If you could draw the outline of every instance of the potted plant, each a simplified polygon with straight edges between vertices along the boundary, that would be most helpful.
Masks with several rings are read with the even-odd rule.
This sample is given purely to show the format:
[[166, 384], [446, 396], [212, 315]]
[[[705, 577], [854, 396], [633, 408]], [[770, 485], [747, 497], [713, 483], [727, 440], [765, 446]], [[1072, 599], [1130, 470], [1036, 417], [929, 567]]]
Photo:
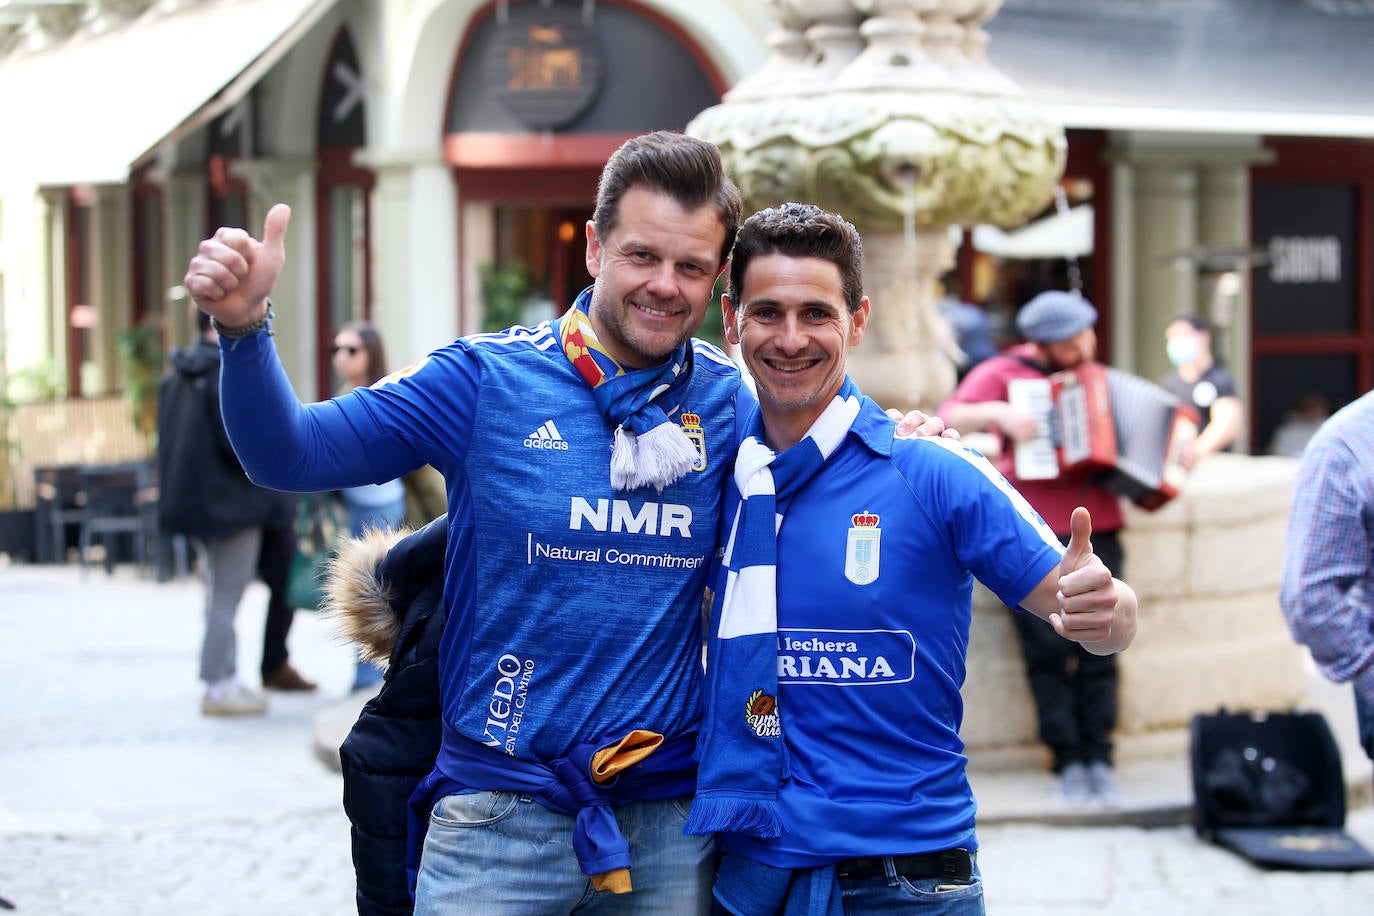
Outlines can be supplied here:
[[154, 443], [157, 420], [157, 394], [163, 367], [162, 333], [159, 316], [153, 315], [137, 325], [116, 332], [116, 345], [125, 366], [125, 397], [129, 405], [132, 422], [148, 443], [150, 453]]
[[494, 332], [521, 323], [525, 307], [533, 291], [533, 281], [528, 267], [521, 261], [498, 267], [488, 262], [479, 268], [482, 298], [484, 308], [481, 328], [485, 332]]

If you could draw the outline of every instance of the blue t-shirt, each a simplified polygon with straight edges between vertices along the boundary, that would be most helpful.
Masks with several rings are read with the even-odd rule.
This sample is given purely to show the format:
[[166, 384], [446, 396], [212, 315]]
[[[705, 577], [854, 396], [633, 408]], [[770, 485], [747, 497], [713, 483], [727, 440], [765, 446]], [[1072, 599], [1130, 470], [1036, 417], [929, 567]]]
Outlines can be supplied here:
[[[299, 406], [263, 335], [245, 339], [226, 353], [226, 424], [250, 474], [281, 488], [315, 490], [393, 479], [427, 462], [442, 472], [448, 485], [449, 525], [444, 598], [449, 611], [440, 656], [445, 742], [459, 735], [525, 760], [549, 761], [577, 744], [645, 727], [672, 737], [695, 730], [700, 716], [702, 600], [714, 551], [724, 475], [733, 464], [736, 399], [743, 389], [737, 367], [717, 348], [696, 340], [694, 373], [679, 404], [662, 405], [702, 448], [697, 468], [664, 489], [613, 490], [609, 473], [613, 428], [598, 410], [589, 387], [567, 359], [547, 324], [458, 340], [377, 385], [317, 405]], [[280, 411], [285, 436], [267, 415]]]
[[[851, 431], [821, 471], [784, 507], [778, 550], [779, 705], [788, 762], [780, 796], [783, 836], [766, 841], [727, 833], [721, 838], [732, 852], [777, 867], [814, 867], [857, 856], [912, 854], [962, 846], [975, 849], [975, 802], [966, 777], [960, 726], [974, 576], [1015, 607], [1060, 562], [1062, 547], [1043, 521], [980, 454], [963, 444], [942, 438], [894, 439], [894, 423], [867, 397]], [[730, 484], [724, 518], [733, 518], [739, 492]]]

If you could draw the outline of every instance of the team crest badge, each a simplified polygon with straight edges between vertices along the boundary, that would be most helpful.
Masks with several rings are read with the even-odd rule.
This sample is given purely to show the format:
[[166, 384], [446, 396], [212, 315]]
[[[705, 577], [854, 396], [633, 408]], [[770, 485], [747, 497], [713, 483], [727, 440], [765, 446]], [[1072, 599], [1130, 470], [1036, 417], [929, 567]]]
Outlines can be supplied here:
[[868, 512], [852, 515], [853, 528], [849, 529], [846, 548], [845, 576], [849, 581], [861, 586], [869, 584], [876, 580], [879, 574], [880, 546], [881, 529], [879, 527], [880, 517], [876, 514]]
[[680, 415], [681, 427], [693, 444], [697, 452], [697, 456], [692, 465], [692, 470], [700, 472], [705, 470], [707, 466], [707, 457], [705, 439], [700, 416], [694, 413], [684, 412]]
[[760, 737], [780, 737], [781, 730], [776, 698], [758, 689], [750, 695], [746, 704], [746, 718], [753, 731]]

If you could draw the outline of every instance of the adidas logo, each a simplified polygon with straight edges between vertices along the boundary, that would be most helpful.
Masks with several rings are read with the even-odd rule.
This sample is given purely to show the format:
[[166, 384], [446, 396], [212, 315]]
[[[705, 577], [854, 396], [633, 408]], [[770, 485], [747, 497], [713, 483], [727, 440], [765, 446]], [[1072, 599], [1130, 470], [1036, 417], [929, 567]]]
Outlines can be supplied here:
[[522, 442], [527, 448], [568, 451], [568, 443], [563, 438], [552, 420], [548, 420]]

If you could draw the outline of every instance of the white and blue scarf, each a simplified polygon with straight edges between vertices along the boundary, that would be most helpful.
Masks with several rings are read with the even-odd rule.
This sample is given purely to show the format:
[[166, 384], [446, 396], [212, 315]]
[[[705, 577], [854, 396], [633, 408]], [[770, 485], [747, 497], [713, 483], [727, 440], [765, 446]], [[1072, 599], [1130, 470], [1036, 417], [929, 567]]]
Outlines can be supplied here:
[[758, 837], [778, 837], [782, 832], [777, 795], [782, 774], [784, 744], [777, 700], [777, 538], [788, 502], [822, 466], [843, 441], [860, 410], [861, 394], [848, 376], [837, 394], [800, 442], [777, 455], [763, 443], [757, 413], [751, 423], [755, 433], [741, 443], [735, 463], [735, 481], [741, 497], [726, 547], [725, 561], [728, 571], [708, 657], [706, 710], [698, 742], [699, 771], [697, 792], [684, 831], [691, 835], [720, 831], [742, 833]]
[[680, 345], [663, 365], [629, 371], [615, 361], [600, 342], [587, 312], [592, 290], [585, 289], [567, 313], [556, 320], [557, 333], [565, 355], [591, 387], [600, 411], [615, 428], [610, 471], [612, 485], [617, 489], [626, 490], [652, 485], [659, 491], [690, 470], [699, 455], [695, 446], [680, 426], [670, 421], [660, 402], [675, 407], [692, 375], [694, 354], [690, 341]]

